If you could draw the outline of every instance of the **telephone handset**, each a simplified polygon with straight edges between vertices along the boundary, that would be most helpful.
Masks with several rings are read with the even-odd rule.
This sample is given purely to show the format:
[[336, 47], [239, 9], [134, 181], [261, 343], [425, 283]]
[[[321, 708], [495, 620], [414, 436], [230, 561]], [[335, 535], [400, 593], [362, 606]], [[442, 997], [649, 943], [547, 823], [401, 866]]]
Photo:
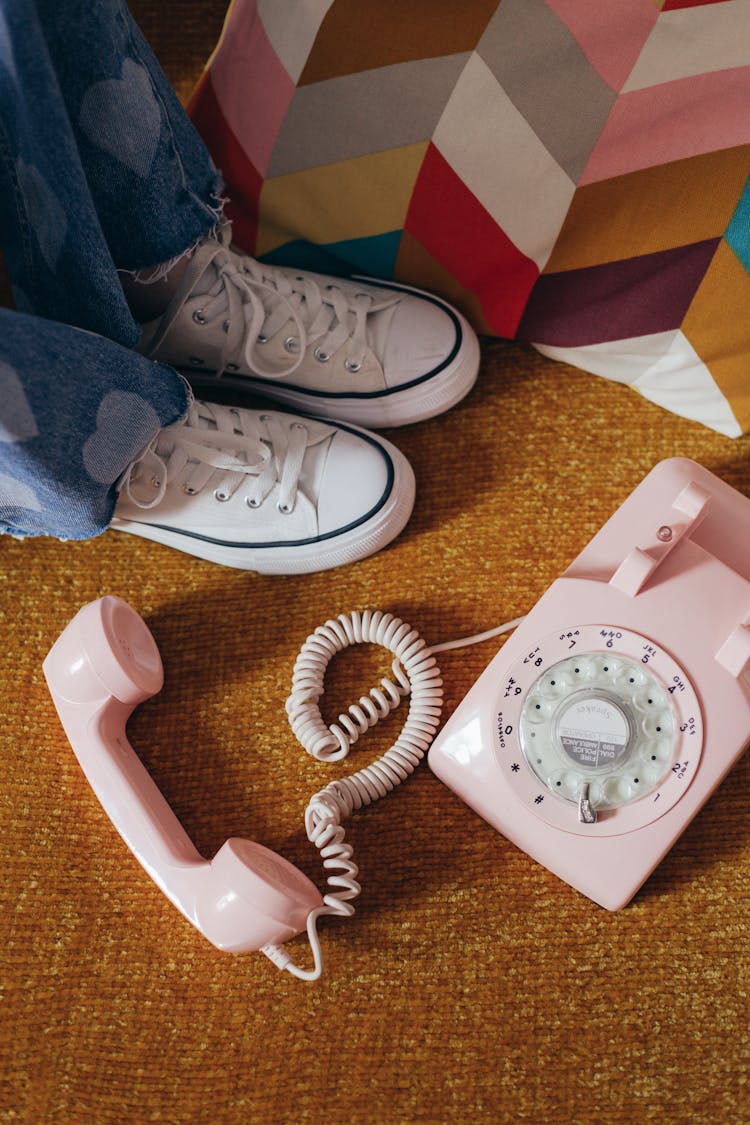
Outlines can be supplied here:
[[495, 828], [568, 883], [608, 909], [620, 909], [632, 897], [742, 753], [750, 738], [750, 501], [702, 467], [682, 458], [659, 463], [537, 604], [480, 677], [438, 735], [428, 755], [432, 770]]
[[[316, 923], [323, 914], [350, 916], [359, 891], [358, 872], [342, 822], [349, 814], [385, 796], [412, 773], [424, 755], [441, 719], [442, 681], [433, 653], [412, 627], [390, 614], [367, 611], [331, 619], [308, 637], [297, 658], [287, 710], [292, 729], [307, 752], [320, 761], [333, 762], [343, 759], [359, 736], [410, 695], [409, 714], [394, 745], [369, 766], [330, 783], [311, 798], [304, 817], [308, 838], [319, 850], [329, 882], [325, 896], [290, 862], [262, 845], [245, 839], [228, 839], [211, 862], [201, 856], [128, 741], [124, 727], [135, 706], [159, 691], [163, 683], [162, 663], [152, 634], [137, 613], [120, 598], [108, 596], [82, 607], [57, 640], [42, 665], [50, 691], [70, 743], [94, 791], [120, 835], [153, 880], [189, 921], [219, 949], [236, 953], [261, 949], [277, 966], [304, 980], [317, 980], [323, 968]], [[392, 653], [395, 684], [386, 678], [328, 727], [318, 709], [326, 667], [334, 654], [357, 642], [382, 645]], [[312, 970], [300, 970], [282, 944], [306, 929], [316, 963]]]
[[154, 881], [180, 911], [219, 949], [236, 952], [254, 950], [286, 941], [306, 929], [309, 915], [323, 906], [322, 896], [312, 882], [290, 862], [262, 845], [245, 839], [229, 839], [210, 862], [201, 856], [128, 741], [124, 727], [135, 706], [159, 691], [163, 682], [162, 662], [155, 642], [146, 624], [124, 600], [108, 595], [83, 607], [58, 639], [44, 662], [44, 671], [60, 718], [76, 755], [96, 795], [125, 842]]

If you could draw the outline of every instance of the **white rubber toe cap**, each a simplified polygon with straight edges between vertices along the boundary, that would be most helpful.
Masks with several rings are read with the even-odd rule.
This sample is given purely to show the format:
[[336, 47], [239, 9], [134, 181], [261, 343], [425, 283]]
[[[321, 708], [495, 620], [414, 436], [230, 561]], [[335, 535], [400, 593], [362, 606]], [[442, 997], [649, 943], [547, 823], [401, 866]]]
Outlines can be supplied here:
[[393, 488], [395, 467], [391, 458], [379, 442], [341, 428], [335, 433], [328, 450], [318, 494], [318, 534], [327, 535], [358, 523], [382, 506]]
[[418, 296], [405, 292], [395, 310], [384, 354], [384, 377], [389, 388], [404, 384], [429, 374], [443, 367], [455, 357], [460, 343], [460, 326], [442, 305], [426, 297]]

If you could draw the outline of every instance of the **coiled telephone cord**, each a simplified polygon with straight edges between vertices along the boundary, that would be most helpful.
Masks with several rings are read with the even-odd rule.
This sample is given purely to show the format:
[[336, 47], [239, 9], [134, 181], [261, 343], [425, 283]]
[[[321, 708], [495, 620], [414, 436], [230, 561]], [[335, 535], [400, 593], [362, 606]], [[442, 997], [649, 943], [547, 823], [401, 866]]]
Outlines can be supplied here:
[[[481, 634], [430, 647], [415, 629], [390, 613], [369, 610], [331, 618], [307, 638], [298, 655], [286, 708], [292, 730], [307, 752], [321, 762], [341, 761], [361, 735], [392, 712], [408, 694], [410, 698], [408, 715], [396, 743], [374, 762], [352, 775], [332, 782], [311, 798], [304, 817], [308, 838], [318, 849], [327, 875], [328, 891], [323, 898], [324, 905], [309, 915], [307, 929], [314, 958], [314, 969], [307, 971], [296, 966], [283, 946], [267, 945], [262, 950], [278, 966], [305, 980], [316, 980], [322, 972], [322, 957], [316, 923], [322, 915], [352, 916], [355, 909], [352, 902], [361, 891], [351, 845], [345, 842], [345, 830], [341, 822], [353, 812], [387, 795], [412, 774], [428, 750], [440, 723], [443, 699], [442, 677], [434, 653], [471, 645], [514, 629], [523, 617]], [[327, 667], [334, 655], [353, 644], [370, 643], [384, 647], [393, 653], [392, 680], [384, 678], [329, 726], [324, 723], [319, 707]]]

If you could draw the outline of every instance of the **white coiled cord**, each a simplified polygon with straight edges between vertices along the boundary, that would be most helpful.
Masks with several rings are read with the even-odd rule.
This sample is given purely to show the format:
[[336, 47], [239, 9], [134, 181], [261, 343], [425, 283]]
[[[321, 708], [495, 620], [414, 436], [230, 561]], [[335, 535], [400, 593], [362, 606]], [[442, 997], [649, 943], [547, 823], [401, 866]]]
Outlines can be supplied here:
[[[323, 967], [317, 928], [318, 917], [327, 914], [350, 916], [355, 912], [352, 902], [361, 892], [351, 846], [346, 842], [342, 819], [388, 794], [411, 775], [427, 751], [440, 724], [443, 699], [442, 680], [434, 653], [480, 642], [513, 629], [522, 618], [475, 636], [429, 647], [416, 630], [392, 614], [369, 610], [331, 619], [308, 636], [297, 657], [286, 707], [292, 729], [306, 751], [318, 760], [329, 763], [343, 759], [362, 734], [393, 711], [407, 694], [411, 696], [407, 719], [395, 744], [373, 763], [348, 777], [335, 780], [311, 798], [304, 817], [308, 837], [320, 852], [329, 888], [323, 899], [324, 906], [310, 913], [307, 929], [315, 961], [314, 970], [300, 970], [282, 947], [269, 945], [262, 950], [279, 966], [306, 980], [318, 979]], [[385, 647], [394, 654], [392, 671], [395, 682], [385, 678], [327, 727], [319, 709], [327, 667], [332, 657], [352, 644], [371, 643]]]

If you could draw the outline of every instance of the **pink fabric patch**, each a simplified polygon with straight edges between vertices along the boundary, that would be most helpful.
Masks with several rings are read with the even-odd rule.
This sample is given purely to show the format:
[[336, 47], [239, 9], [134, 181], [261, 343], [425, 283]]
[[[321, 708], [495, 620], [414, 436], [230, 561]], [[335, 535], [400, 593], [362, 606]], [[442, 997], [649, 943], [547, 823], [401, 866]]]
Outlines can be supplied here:
[[582, 185], [706, 153], [750, 143], [750, 117], [747, 108], [750, 67], [742, 67], [673, 81], [624, 94], [619, 97], [579, 182]]
[[546, 0], [546, 4], [570, 30], [588, 60], [603, 80], [615, 91], [619, 91], [625, 82], [660, 14], [653, 0], [633, 0], [629, 4], [618, 0]]
[[266, 34], [255, 0], [234, 0], [225, 29], [210, 67], [212, 84], [221, 111], [237, 140], [261, 175], [265, 175], [279, 130], [295, 90], [295, 84], [279, 59]]

